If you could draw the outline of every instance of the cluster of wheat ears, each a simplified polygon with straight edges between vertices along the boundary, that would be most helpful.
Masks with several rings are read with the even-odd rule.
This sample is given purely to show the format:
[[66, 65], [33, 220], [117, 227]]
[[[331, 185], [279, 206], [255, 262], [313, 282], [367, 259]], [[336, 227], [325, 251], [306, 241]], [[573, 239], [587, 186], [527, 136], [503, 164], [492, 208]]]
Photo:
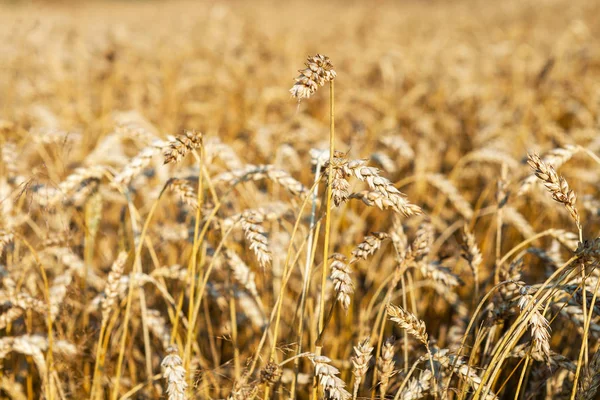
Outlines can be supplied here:
[[15, 3], [0, 7], [0, 399], [335, 399], [596, 399], [600, 385], [600, 78], [599, 5], [592, 1], [548, 0], [540, 7], [526, 1], [497, 4], [465, 0], [454, 3], [308, 3], [311, 19], [305, 21], [300, 4], [166, 3], [157, 18], [156, 2], [127, 4], [96, 2], [72, 10], [60, 4], [42, 9], [38, 19], [31, 19], [31, 6]]

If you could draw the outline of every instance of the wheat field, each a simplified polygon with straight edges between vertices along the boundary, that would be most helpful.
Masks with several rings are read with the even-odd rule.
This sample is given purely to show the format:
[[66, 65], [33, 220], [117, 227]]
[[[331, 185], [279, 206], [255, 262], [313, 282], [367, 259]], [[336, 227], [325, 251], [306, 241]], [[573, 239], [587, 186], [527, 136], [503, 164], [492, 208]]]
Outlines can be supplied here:
[[0, 3], [0, 399], [235, 399], [596, 399], [600, 381], [600, 124], [600, 2], [595, 0], [421, 1], [127, 1], [11, 1]]

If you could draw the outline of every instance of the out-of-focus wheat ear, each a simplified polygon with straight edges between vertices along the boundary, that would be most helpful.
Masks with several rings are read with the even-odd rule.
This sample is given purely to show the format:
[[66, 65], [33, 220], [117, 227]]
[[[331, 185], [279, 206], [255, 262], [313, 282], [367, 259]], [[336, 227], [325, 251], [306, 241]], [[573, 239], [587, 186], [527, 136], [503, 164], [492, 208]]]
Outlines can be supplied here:
[[10, 279], [4, 279], [3, 282], [5, 288], [9, 288], [1, 297], [5, 303], [11, 307], [0, 315], [0, 329], [4, 329], [9, 324], [21, 316], [25, 310], [33, 310], [42, 315], [46, 314], [48, 311], [48, 307], [46, 302], [37, 299], [26, 293], [16, 293], [15, 291], [14, 282], [11, 282]]
[[572, 232], [562, 229], [552, 229], [548, 231], [550, 236], [554, 238], [562, 245], [567, 248], [572, 252], [576, 250], [579, 245], [579, 241], [577, 233]]
[[54, 321], [58, 315], [61, 306], [67, 293], [68, 288], [71, 284], [73, 275], [73, 271], [67, 269], [62, 273], [54, 278], [52, 285], [49, 290], [50, 316], [51, 320]]
[[531, 328], [531, 335], [534, 347], [534, 350], [543, 356], [547, 363], [550, 363], [550, 324], [540, 311], [540, 305], [534, 302], [530, 308], [526, 310], [527, 304], [534, 298], [523, 290], [522, 289], [522, 294], [519, 300], [519, 307], [522, 312], [528, 312], [532, 314], [529, 324]]
[[23, 385], [16, 380], [14, 376], [2, 376], [0, 379], [0, 391], [4, 392], [8, 395], [10, 399], [15, 400], [26, 400], [27, 398], [24, 391]]
[[380, 248], [383, 241], [389, 238], [388, 234], [384, 232], [372, 232], [372, 234], [365, 237], [363, 241], [352, 251], [353, 258], [350, 262], [351, 264], [356, 262], [361, 259], [366, 260]]
[[171, 339], [170, 330], [169, 326], [166, 320], [161, 314], [159, 310], [153, 309], [147, 309], [147, 322], [149, 331], [160, 341], [164, 349], [170, 348], [169, 347]]
[[450, 202], [463, 217], [468, 220], [472, 219], [473, 215], [473, 211], [470, 204], [460, 193], [454, 184], [440, 174], [427, 174], [426, 178], [429, 183], [447, 196]]
[[466, 225], [463, 230], [463, 241], [461, 246], [462, 248], [462, 256], [467, 262], [472, 272], [474, 281], [478, 289], [479, 277], [479, 269], [482, 263], [483, 259], [479, 248], [476, 241], [473, 233], [469, 231], [468, 227]]
[[377, 363], [377, 370], [379, 378], [379, 388], [381, 399], [384, 399], [388, 389], [390, 381], [394, 371], [394, 343], [395, 339], [392, 337], [388, 337], [385, 342], [381, 349], [381, 355]]
[[183, 362], [178, 353], [177, 348], [172, 346], [167, 350], [168, 354], [161, 363], [163, 370], [163, 377], [165, 378], [167, 385], [166, 392], [168, 396], [168, 400], [185, 400], [187, 397], [186, 393], [188, 385], [185, 381], [186, 371], [183, 366]]
[[328, 57], [318, 54], [315, 56], [307, 58], [306, 68], [298, 71], [301, 73], [295, 79], [295, 83], [290, 90], [291, 95], [300, 101], [304, 98], [308, 98], [314, 94], [318, 88], [335, 79], [336, 73]]
[[[31, 357], [35, 366], [39, 373], [40, 379], [42, 382], [42, 391], [43, 395], [39, 398], [47, 398], [53, 394], [54, 386], [57, 382], [49, 382], [53, 377], [49, 373], [44, 352], [48, 350], [49, 344], [48, 338], [40, 335], [27, 335], [18, 336], [7, 336], [0, 339], [0, 360], [6, 358], [8, 353], [13, 352], [19, 353]], [[62, 340], [53, 340], [53, 352], [70, 357], [74, 357], [77, 353], [76, 347], [70, 343]]]
[[173, 178], [168, 181], [167, 185], [173, 192], [177, 194], [181, 202], [190, 207], [194, 211], [198, 209], [198, 201], [197, 196], [192, 187], [188, 181], [184, 179]]
[[10, 243], [14, 240], [14, 235], [12, 232], [5, 230], [0, 229], [0, 258], [3, 254], [4, 250], [8, 245]]
[[254, 298], [258, 298], [258, 292], [256, 286], [255, 279], [255, 275], [250, 269], [243, 261], [234, 251], [227, 249], [225, 252], [225, 256], [230, 267], [234, 277]]
[[434, 227], [428, 222], [423, 222], [419, 227], [416, 233], [416, 236], [413, 242], [407, 252], [406, 257], [407, 260], [417, 262], [425, 258], [429, 255], [433, 241]]
[[18, 165], [18, 158], [19, 152], [15, 143], [13, 142], [4, 142], [0, 151], [0, 157], [2, 161], [5, 176], [9, 179], [13, 178], [17, 175], [19, 170]]
[[369, 363], [372, 357], [372, 352], [374, 348], [370, 344], [370, 338], [366, 338], [353, 348], [354, 354], [351, 359], [353, 367], [353, 371], [352, 372], [354, 377], [353, 392], [353, 400], [356, 400], [360, 386], [360, 385], [365, 376], [367, 372], [369, 367]]
[[397, 323], [402, 328], [408, 330], [406, 331], [424, 344], [428, 346], [428, 335], [426, 331], [426, 326], [424, 322], [416, 317], [415, 315], [401, 308], [388, 303], [387, 308], [387, 312], [391, 320]]
[[51, 207], [55, 207], [61, 203], [79, 205], [83, 203], [90, 194], [94, 192], [99, 182], [106, 172], [106, 168], [102, 166], [91, 166], [93, 167], [78, 168], [62, 182], [58, 185], [58, 189], [52, 194], [48, 200], [47, 205]]
[[119, 295], [120, 290], [119, 289], [120, 283], [127, 257], [127, 252], [120, 252], [113, 264], [109, 273], [106, 286], [104, 290], [104, 297], [101, 302], [102, 312], [102, 317], [103, 321], [107, 321], [111, 311]]
[[390, 232], [390, 237], [400, 260], [404, 259], [406, 255], [408, 244], [408, 239], [405, 232], [403, 227], [402, 222], [397, 214], [394, 214], [392, 220], [392, 229]]
[[173, 140], [170, 141], [163, 151], [164, 159], [164, 165], [173, 162], [178, 163], [190, 152], [198, 148], [202, 145], [202, 133], [193, 130], [191, 131], [187, 131]]
[[335, 252], [330, 258], [334, 260], [331, 264], [331, 277], [336, 294], [337, 300], [345, 311], [348, 311], [351, 299], [351, 296], [354, 292], [354, 286], [350, 275], [351, 271], [347, 262], [347, 258], [343, 255]]
[[254, 211], [245, 211], [241, 217], [241, 224], [246, 238], [250, 244], [250, 249], [254, 252], [261, 267], [266, 268], [270, 263], [272, 259], [272, 254], [268, 247], [268, 243], [264, 228], [260, 225], [264, 220], [263, 216]]
[[300, 182], [294, 178], [286, 171], [280, 169], [270, 168], [267, 171], [267, 177], [272, 181], [277, 183], [282, 186], [286, 189], [292, 194], [298, 196], [303, 196], [308, 193], [308, 189]]
[[244, 379], [239, 380], [241, 381], [236, 381], [230, 393], [227, 398], [227, 400], [244, 400], [251, 399], [255, 398], [255, 397], [258, 392], [259, 387], [257, 384], [246, 382], [248, 381]]
[[222, 173], [214, 177], [211, 181], [218, 183], [225, 183], [231, 186], [247, 181], [263, 179], [268, 179], [282, 186], [295, 196], [302, 196], [308, 194], [308, 189], [300, 182], [294, 178], [286, 171], [277, 168], [272, 165], [253, 165], [249, 164], [242, 168]]
[[110, 185], [112, 187], [118, 190], [122, 190], [130, 184], [135, 177], [142, 173], [150, 164], [154, 156], [158, 154], [166, 145], [167, 147], [169, 143], [161, 140], [156, 140], [151, 144], [143, 149], [133, 158], [130, 161], [119, 173], [115, 175]]
[[503, 207], [502, 206], [501, 210], [503, 222], [516, 228], [523, 237], [527, 239], [535, 235], [535, 230], [522, 214], [515, 208], [507, 205]]
[[399, 395], [398, 399], [405, 400], [415, 400], [420, 399], [424, 397], [426, 393], [430, 388], [433, 375], [430, 370], [423, 370], [418, 377], [412, 378], [407, 384]]
[[443, 266], [437, 261], [432, 261], [422, 260], [416, 263], [417, 266], [423, 275], [423, 276], [436, 282], [439, 282], [449, 288], [455, 287], [462, 283], [459, 277], [451, 272], [449, 268]]
[[569, 186], [567, 182], [563, 177], [558, 175], [552, 166], [542, 161], [538, 154], [528, 154], [528, 163], [534, 171], [536, 176], [542, 181], [554, 200], [564, 205], [569, 212], [572, 218], [574, 219], [579, 230], [581, 230], [580, 218], [579, 213], [576, 207], [576, 194]]

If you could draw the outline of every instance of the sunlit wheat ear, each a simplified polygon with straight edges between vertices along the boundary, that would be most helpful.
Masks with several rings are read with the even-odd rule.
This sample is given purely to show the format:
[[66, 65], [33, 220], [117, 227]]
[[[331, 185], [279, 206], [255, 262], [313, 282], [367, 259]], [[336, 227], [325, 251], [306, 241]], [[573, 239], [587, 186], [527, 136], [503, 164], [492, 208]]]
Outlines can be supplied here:
[[167, 350], [169, 354], [163, 359], [161, 365], [163, 368], [163, 376], [166, 380], [167, 386], [166, 392], [168, 396], [168, 400], [183, 400], [187, 399], [186, 391], [188, 386], [185, 380], [186, 371], [183, 366], [183, 362], [178, 353], [177, 349], [175, 347], [171, 347]]
[[349, 199], [350, 184], [347, 180], [348, 174], [344, 168], [347, 164], [348, 160], [345, 153], [338, 151], [334, 151], [333, 161], [331, 164], [332, 176], [329, 178], [329, 160], [326, 160], [324, 164], [324, 169], [326, 172], [326, 178], [328, 182], [331, 178], [332, 199], [336, 207], [338, 207]]
[[322, 387], [327, 399], [344, 400], [351, 399], [351, 394], [345, 389], [346, 383], [338, 377], [340, 371], [336, 368], [330, 365], [331, 361], [328, 357], [322, 356], [312, 356], [310, 358], [315, 367], [315, 374], [321, 387]]
[[433, 241], [433, 233], [434, 235], [433, 226], [428, 222], [421, 224], [419, 228], [416, 233], [416, 236], [413, 242], [407, 252], [406, 257], [407, 260], [417, 262], [423, 259], [429, 255]]
[[308, 57], [305, 69], [299, 70], [300, 74], [299, 76], [295, 78], [295, 84], [290, 90], [291, 95], [300, 101], [304, 98], [308, 98], [314, 94], [318, 88], [322, 86], [326, 83], [335, 79], [336, 73], [328, 57], [318, 54], [316, 56]]
[[415, 315], [405, 310], [400, 307], [389, 304], [387, 307], [387, 312], [391, 320], [397, 323], [401, 328], [405, 329], [410, 334], [426, 345], [428, 344], [428, 335], [426, 331], [426, 326], [424, 322], [416, 317]]
[[19, 170], [18, 165], [18, 159], [19, 151], [15, 143], [11, 142], [5, 142], [0, 150], [0, 159], [4, 165], [5, 172], [7, 177], [11, 178], [17, 175]]
[[308, 192], [307, 188], [298, 181], [292, 177], [289, 173], [283, 170], [274, 168], [269, 168], [266, 173], [268, 179], [272, 181], [277, 183], [286, 189], [292, 194], [298, 196], [304, 195]]
[[[337, 207], [351, 198], [361, 199], [367, 206], [376, 206], [383, 210], [390, 208], [391, 209], [406, 216], [416, 215], [422, 212], [420, 207], [410, 203], [406, 200], [406, 196], [393, 186], [391, 182], [386, 178], [380, 175], [380, 171], [377, 168], [368, 166], [366, 160], [348, 160], [345, 153], [339, 151], [335, 151], [333, 160], [331, 164], [332, 168], [332, 177], [328, 177], [329, 171], [329, 161], [325, 164], [324, 168], [326, 172], [325, 176], [327, 180], [331, 179], [332, 191], [332, 199]], [[357, 193], [349, 193], [350, 185], [346, 179], [353, 177], [368, 184], [370, 190]]]
[[479, 268], [482, 263], [483, 259], [480, 251], [474, 236], [465, 225], [463, 232], [462, 257], [467, 261], [472, 272], [475, 282], [479, 282]]
[[388, 234], [384, 232], [372, 232], [372, 234], [365, 237], [363, 241], [352, 251], [353, 258], [350, 262], [351, 264], [356, 262], [361, 259], [364, 260], [368, 259], [368, 257], [376, 252], [380, 248], [383, 241], [389, 238]]
[[[39, 373], [40, 377], [43, 382], [47, 382], [48, 370], [46, 363], [46, 358], [43, 353], [48, 350], [48, 338], [38, 335], [23, 335], [15, 337], [7, 336], [0, 339], [0, 360], [5, 359], [9, 353], [14, 352], [30, 356]], [[78, 352], [75, 346], [63, 340], [53, 341], [53, 351], [69, 357], [75, 357]], [[46, 394], [43, 396], [39, 398], [46, 398]]]
[[549, 323], [540, 311], [541, 306], [534, 301], [530, 308], [526, 309], [527, 305], [533, 298], [531, 295], [527, 294], [525, 290], [521, 290], [522, 294], [518, 304], [522, 312], [530, 312], [532, 316], [529, 322], [531, 329], [531, 335], [535, 351], [542, 355], [547, 362], [550, 363], [550, 328]]
[[198, 205], [197, 196], [194, 191], [188, 180], [174, 178], [169, 180], [168, 185], [171, 190], [178, 195], [181, 202], [190, 207], [194, 211], [198, 209]]
[[265, 269], [270, 263], [272, 259], [272, 254], [268, 247], [268, 241], [264, 229], [260, 224], [265, 220], [259, 213], [252, 211], [245, 211], [241, 217], [241, 224], [246, 238], [250, 244], [250, 250], [254, 251], [260, 266]]
[[58, 206], [61, 202], [65, 204], [74, 204], [78, 206], [82, 204], [86, 199], [96, 188], [100, 180], [103, 176], [106, 168], [102, 166], [93, 166], [85, 168], [78, 168], [62, 182], [58, 185], [58, 189], [50, 192], [50, 197], [46, 199], [40, 197], [40, 203], [51, 207]]
[[181, 161], [188, 153], [198, 148], [202, 145], [202, 135], [200, 132], [192, 131], [186, 131], [186, 132], [173, 140], [171, 140], [164, 150], [163, 154], [164, 156], [164, 165], [172, 162], [177, 163]]
[[343, 254], [335, 253], [330, 258], [334, 260], [331, 264], [331, 278], [333, 282], [334, 288], [337, 294], [337, 300], [346, 312], [349, 308], [351, 297], [350, 297], [354, 292], [354, 286], [350, 275], [351, 271], [347, 263], [347, 259]]
[[136, 176], [140, 174], [151, 164], [153, 157], [170, 144], [161, 140], [156, 140], [151, 144], [143, 149], [116, 175], [111, 183], [111, 187], [117, 189], [121, 189], [128, 186]]
[[421, 208], [409, 202], [404, 194], [399, 190], [386, 178], [382, 176], [377, 168], [367, 166], [365, 160], [350, 160], [342, 167], [347, 176], [353, 176], [361, 181], [366, 182], [372, 192], [378, 193], [382, 196], [371, 195], [375, 198], [370, 198], [370, 193], [367, 193], [360, 197], [365, 203], [369, 205], [368, 201], [376, 205], [380, 208], [391, 208], [407, 217], [409, 216], [421, 214], [422, 212]]
[[458, 276], [452, 273], [449, 268], [443, 266], [437, 261], [431, 261], [423, 260], [416, 263], [423, 276], [434, 281], [439, 282], [443, 284], [448, 288], [455, 287], [462, 283]]
[[7, 325], [17, 319], [27, 310], [33, 310], [42, 315], [46, 313], [48, 309], [47, 303], [29, 295], [26, 293], [15, 293], [15, 282], [8, 278], [2, 280], [4, 287], [4, 293], [0, 292], [1, 293], [0, 297], [5, 304], [5, 307], [9, 306], [9, 308], [0, 315], [0, 329], [4, 329]]
[[108, 275], [107, 283], [104, 292], [104, 297], [101, 302], [102, 314], [103, 321], [106, 321], [119, 295], [119, 287], [125, 264], [127, 257], [127, 253], [122, 251], [112, 265], [111, 270]]
[[[579, 146], [568, 145], [563, 148], [557, 148], [550, 151], [543, 156], [542, 161], [546, 164], [553, 167], [556, 170], [569, 160], [580, 150]], [[530, 175], [522, 181], [517, 193], [517, 197], [527, 193], [536, 182], [536, 175]]]
[[420, 373], [419, 377], [411, 378], [408, 382], [406, 386], [402, 391], [399, 398], [403, 400], [415, 400], [423, 398], [431, 386], [432, 374], [431, 370], [424, 370]]
[[465, 219], [470, 220], [473, 216], [473, 211], [470, 204], [460, 193], [456, 187], [451, 181], [447, 179], [441, 174], [427, 174], [425, 177], [429, 183], [447, 196], [450, 202]]
[[49, 290], [50, 314], [50, 318], [54, 321], [58, 315], [64, 302], [65, 297], [68, 289], [73, 279], [73, 271], [68, 269], [67, 269], [59, 275], [55, 277]]
[[147, 323], [149, 331], [161, 342], [164, 349], [169, 348], [171, 336], [170, 333], [170, 328], [165, 318], [161, 314], [159, 310], [153, 309], [147, 309]]
[[258, 297], [258, 293], [255, 281], [255, 275], [250, 269], [243, 261], [234, 251], [227, 249], [225, 252], [225, 256], [233, 274], [233, 276], [254, 298]]
[[372, 357], [372, 352], [374, 348], [370, 344], [370, 340], [371, 339], [367, 338], [362, 341], [356, 346], [354, 346], [354, 355], [352, 358], [353, 371], [352, 372], [354, 376], [353, 395], [353, 399], [356, 399], [361, 383], [365, 376], [369, 368], [369, 363]]
[[552, 196], [554, 200], [564, 205], [576, 223], [579, 228], [580, 226], [580, 217], [576, 205], [576, 194], [569, 186], [567, 182], [563, 177], [558, 175], [552, 166], [543, 162], [537, 154], [530, 154], [528, 157], [528, 163], [534, 171], [536, 176], [542, 181]]
[[295, 179], [287, 172], [272, 165], [253, 165], [249, 164], [246, 167], [222, 173], [214, 177], [212, 181], [216, 183], [224, 182], [230, 185], [236, 185], [242, 182], [254, 180], [267, 179], [280, 185], [286, 189], [292, 194], [297, 196], [301, 196], [307, 194], [308, 190], [303, 184]]
[[[441, 364], [444, 367], [451, 370], [472, 387], [477, 390], [480, 386], [482, 381], [481, 378], [473, 367], [469, 365], [460, 357], [449, 355], [443, 350], [444, 354], [440, 355], [439, 353], [434, 356], [435, 360]], [[484, 398], [487, 400], [498, 400], [498, 396], [491, 392], [489, 392]]]
[[523, 215], [515, 208], [511, 206], [506, 205], [501, 208], [503, 216], [503, 219], [507, 224], [511, 225], [519, 231], [524, 238], [529, 238], [535, 235], [535, 230]]
[[397, 252], [400, 259], [404, 259], [407, 250], [408, 244], [408, 239], [404, 230], [400, 217], [395, 213], [392, 218], [392, 228], [389, 235], [396, 252]]
[[377, 363], [377, 370], [379, 377], [379, 390], [383, 400], [389, 386], [390, 380], [394, 372], [394, 337], [389, 337], [385, 342], [381, 349], [381, 355]]
[[15, 377], [2, 376], [0, 379], [0, 391], [3, 391], [10, 399], [21, 400], [27, 399], [24, 389], [22, 384], [15, 379]]
[[207, 164], [212, 163], [215, 158], [219, 158], [229, 170], [235, 170], [243, 167], [243, 163], [234, 149], [231, 145], [222, 142], [221, 138], [214, 136], [208, 136], [203, 142], [205, 148], [205, 152], [204, 156]]

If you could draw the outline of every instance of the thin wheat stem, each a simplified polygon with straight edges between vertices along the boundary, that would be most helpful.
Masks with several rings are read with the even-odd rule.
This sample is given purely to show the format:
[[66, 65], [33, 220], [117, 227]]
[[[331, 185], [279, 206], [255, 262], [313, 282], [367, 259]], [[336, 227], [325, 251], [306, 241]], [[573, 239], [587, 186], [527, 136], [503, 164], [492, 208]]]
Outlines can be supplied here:
[[[492, 367], [485, 370], [481, 378], [481, 382], [474, 395], [476, 398], [481, 395], [484, 389], [488, 392], [489, 388], [488, 382], [495, 378], [503, 363], [514, 343], [519, 339], [526, 329], [529, 322], [533, 315], [532, 311], [520, 315], [503, 336], [501, 340], [496, 346], [498, 350], [494, 352], [489, 364]], [[574, 271], [572, 270], [565, 272], [578, 257], [576, 256], [570, 259], [553, 273], [542, 285], [544, 287], [558, 277], [560, 277], [549, 291], [537, 291], [523, 309], [532, 310], [535, 302], [543, 303], [554, 294], [553, 290]]]
[[[113, 400], [117, 400], [119, 394], [121, 374], [122, 364], [125, 352], [125, 348], [126, 342], [133, 295], [133, 288], [135, 279], [132, 276], [129, 281], [128, 291], [126, 305], [125, 315], [123, 325], [123, 331], [119, 348], [119, 352], [115, 376], [115, 380], [111, 398]], [[140, 259], [144, 239], [153, 216], [157, 208], [160, 199], [166, 190], [166, 186], [164, 186], [152, 206], [144, 224], [136, 250], [134, 264], [134, 269], [141, 268], [141, 263], [137, 261]], [[142, 272], [137, 270], [133, 272]], [[135, 218], [132, 214], [131, 218]]]
[[[331, 223], [331, 214], [332, 210], [331, 206], [332, 192], [332, 182], [335, 145], [334, 104], [334, 81], [330, 80], [330, 124], [329, 151], [328, 182], [327, 186], [326, 209], [323, 257], [323, 263], [321, 281], [321, 292], [319, 314], [319, 319], [318, 330], [320, 334], [323, 330], [325, 313], [324, 315], [326, 282], [328, 273], [327, 262], [329, 255], [329, 247]], [[315, 353], [319, 356], [321, 353], [321, 348], [315, 345]]]
[[531, 355], [527, 354], [519, 379], [519, 381], [516, 389], [515, 392], [514, 400], [518, 400], [521, 389], [523, 387], [523, 383], [525, 379], [525, 376], [527, 372], [530, 360], [530, 356]]
[[[573, 382], [573, 388], [570, 399], [574, 400], [577, 393], [577, 390], [579, 378], [581, 372], [582, 360], [584, 354], [584, 350], [587, 346], [589, 331], [591, 319], [594, 313], [594, 309], [593, 305], [595, 304], [600, 286], [600, 279], [598, 279], [594, 290], [594, 294], [591, 301], [592, 307], [591, 306], [589, 312], [586, 316], [584, 327], [584, 332], [582, 340], [582, 343], [579, 354], [576, 372]], [[582, 290], [585, 294], [586, 290], [584, 283], [583, 282]], [[583, 303], [586, 303], [585, 298]], [[582, 264], [582, 269], [584, 269], [583, 266]]]
[[[281, 309], [283, 301], [284, 292], [287, 285], [287, 279], [281, 284], [278, 297], [276, 301], [276, 305], [275, 324], [273, 332], [273, 337], [272, 344], [269, 355], [269, 360], [272, 361], [274, 360], [277, 342], [279, 328], [281, 315]], [[292, 244], [299, 227], [301, 219], [304, 209], [308, 203], [310, 196], [306, 196], [302, 203], [290, 237], [290, 242], [284, 263], [283, 274], [284, 278], [292, 269], [290, 263], [292, 248]], [[257, 359], [254, 359], [250, 372], [254, 369]], [[317, 180], [310, 190], [311, 193], [318, 184]], [[269, 386], [265, 386], [265, 394], [268, 395], [269, 390]], [[260, 343], [257, 352], [257, 357], [262, 346]], [[297, 259], [301, 253], [297, 252]], [[261, 338], [261, 343], [263, 342]]]
[[[200, 154], [198, 157], [196, 148], [192, 151], [197, 160], [199, 169], [198, 180], [197, 203], [195, 216], [194, 233], [192, 249], [188, 265], [189, 292], [188, 321], [191, 321], [193, 317], [193, 310], [196, 278], [197, 256], [201, 242], [198, 233], [202, 215], [203, 195], [203, 179], [204, 175], [203, 170], [203, 162], [204, 146], [200, 146]], [[189, 324], [187, 331], [183, 361], [187, 375], [188, 389], [190, 396], [193, 389], [193, 375], [190, 368], [191, 354], [191, 347], [194, 325]]]
[[[144, 291], [142, 287], [138, 287], [138, 292], [140, 303], [142, 326], [142, 332], [144, 340], [145, 366], [148, 379], [153, 375], [151, 358], [152, 360], [152, 353], [150, 343], [149, 333], [147, 319], [147, 309]], [[138, 230], [136, 213], [133, 205], [129, 200], [128, 205], [131, 217], [130, 220], [132, 228], [132, 232], [134, 233], [134, 243], [137, 247], [138, 243], [135, 243], [136, 240], [138, 240], [137, 235]], [[134, 265], [134, 269], [138, 272], [142, 272], [141, 262], [141, 258], [138, 258], [134, 261], [140, 264], [138, 265]]]
[[[318, 183], [321, 173], [321, 162], [318, 158], [315, 172], [314, 189], [312, 192], [312, 200], [308, 241], [303, 280], [303, 285], [300, 302], [300, 315], [298, 325], [298, 345], [297, 352], [302, 354], [302, 341], [304, 330], [304, 317], [306, 309], [306, 298], [309, 288], [311, 275], [310, 271], [316, 254], [313, 250], [313, 242], [315, 234], [315, 221], [317, 201], [318, 191]], [[296, 384], [298, 375], [299, 365], [299, 357], [295, 363], [294, 376], [290, 390], [290, 398], [295, 399]]]
[[[46, 375], [44, 378], [44, 383], [50, 400], [54, 400], [54, 392], [50, 387], [50, 377], [54, 371], [53, 352], [53, 323], [51, 313], [48, 312], [46, 316], [46, 322], [48, 337], [48, 347], [46, 359], [46, 366], [47, 370]], [[39, 268], [44, 287], [43, 294], [49, 311], [51, 307], [50, 296], [50, 288], [44, 265], [41, 261], [38, 254], [26, 238], [16, 233], [15, 237], [26, 246], [33, 256]]]

